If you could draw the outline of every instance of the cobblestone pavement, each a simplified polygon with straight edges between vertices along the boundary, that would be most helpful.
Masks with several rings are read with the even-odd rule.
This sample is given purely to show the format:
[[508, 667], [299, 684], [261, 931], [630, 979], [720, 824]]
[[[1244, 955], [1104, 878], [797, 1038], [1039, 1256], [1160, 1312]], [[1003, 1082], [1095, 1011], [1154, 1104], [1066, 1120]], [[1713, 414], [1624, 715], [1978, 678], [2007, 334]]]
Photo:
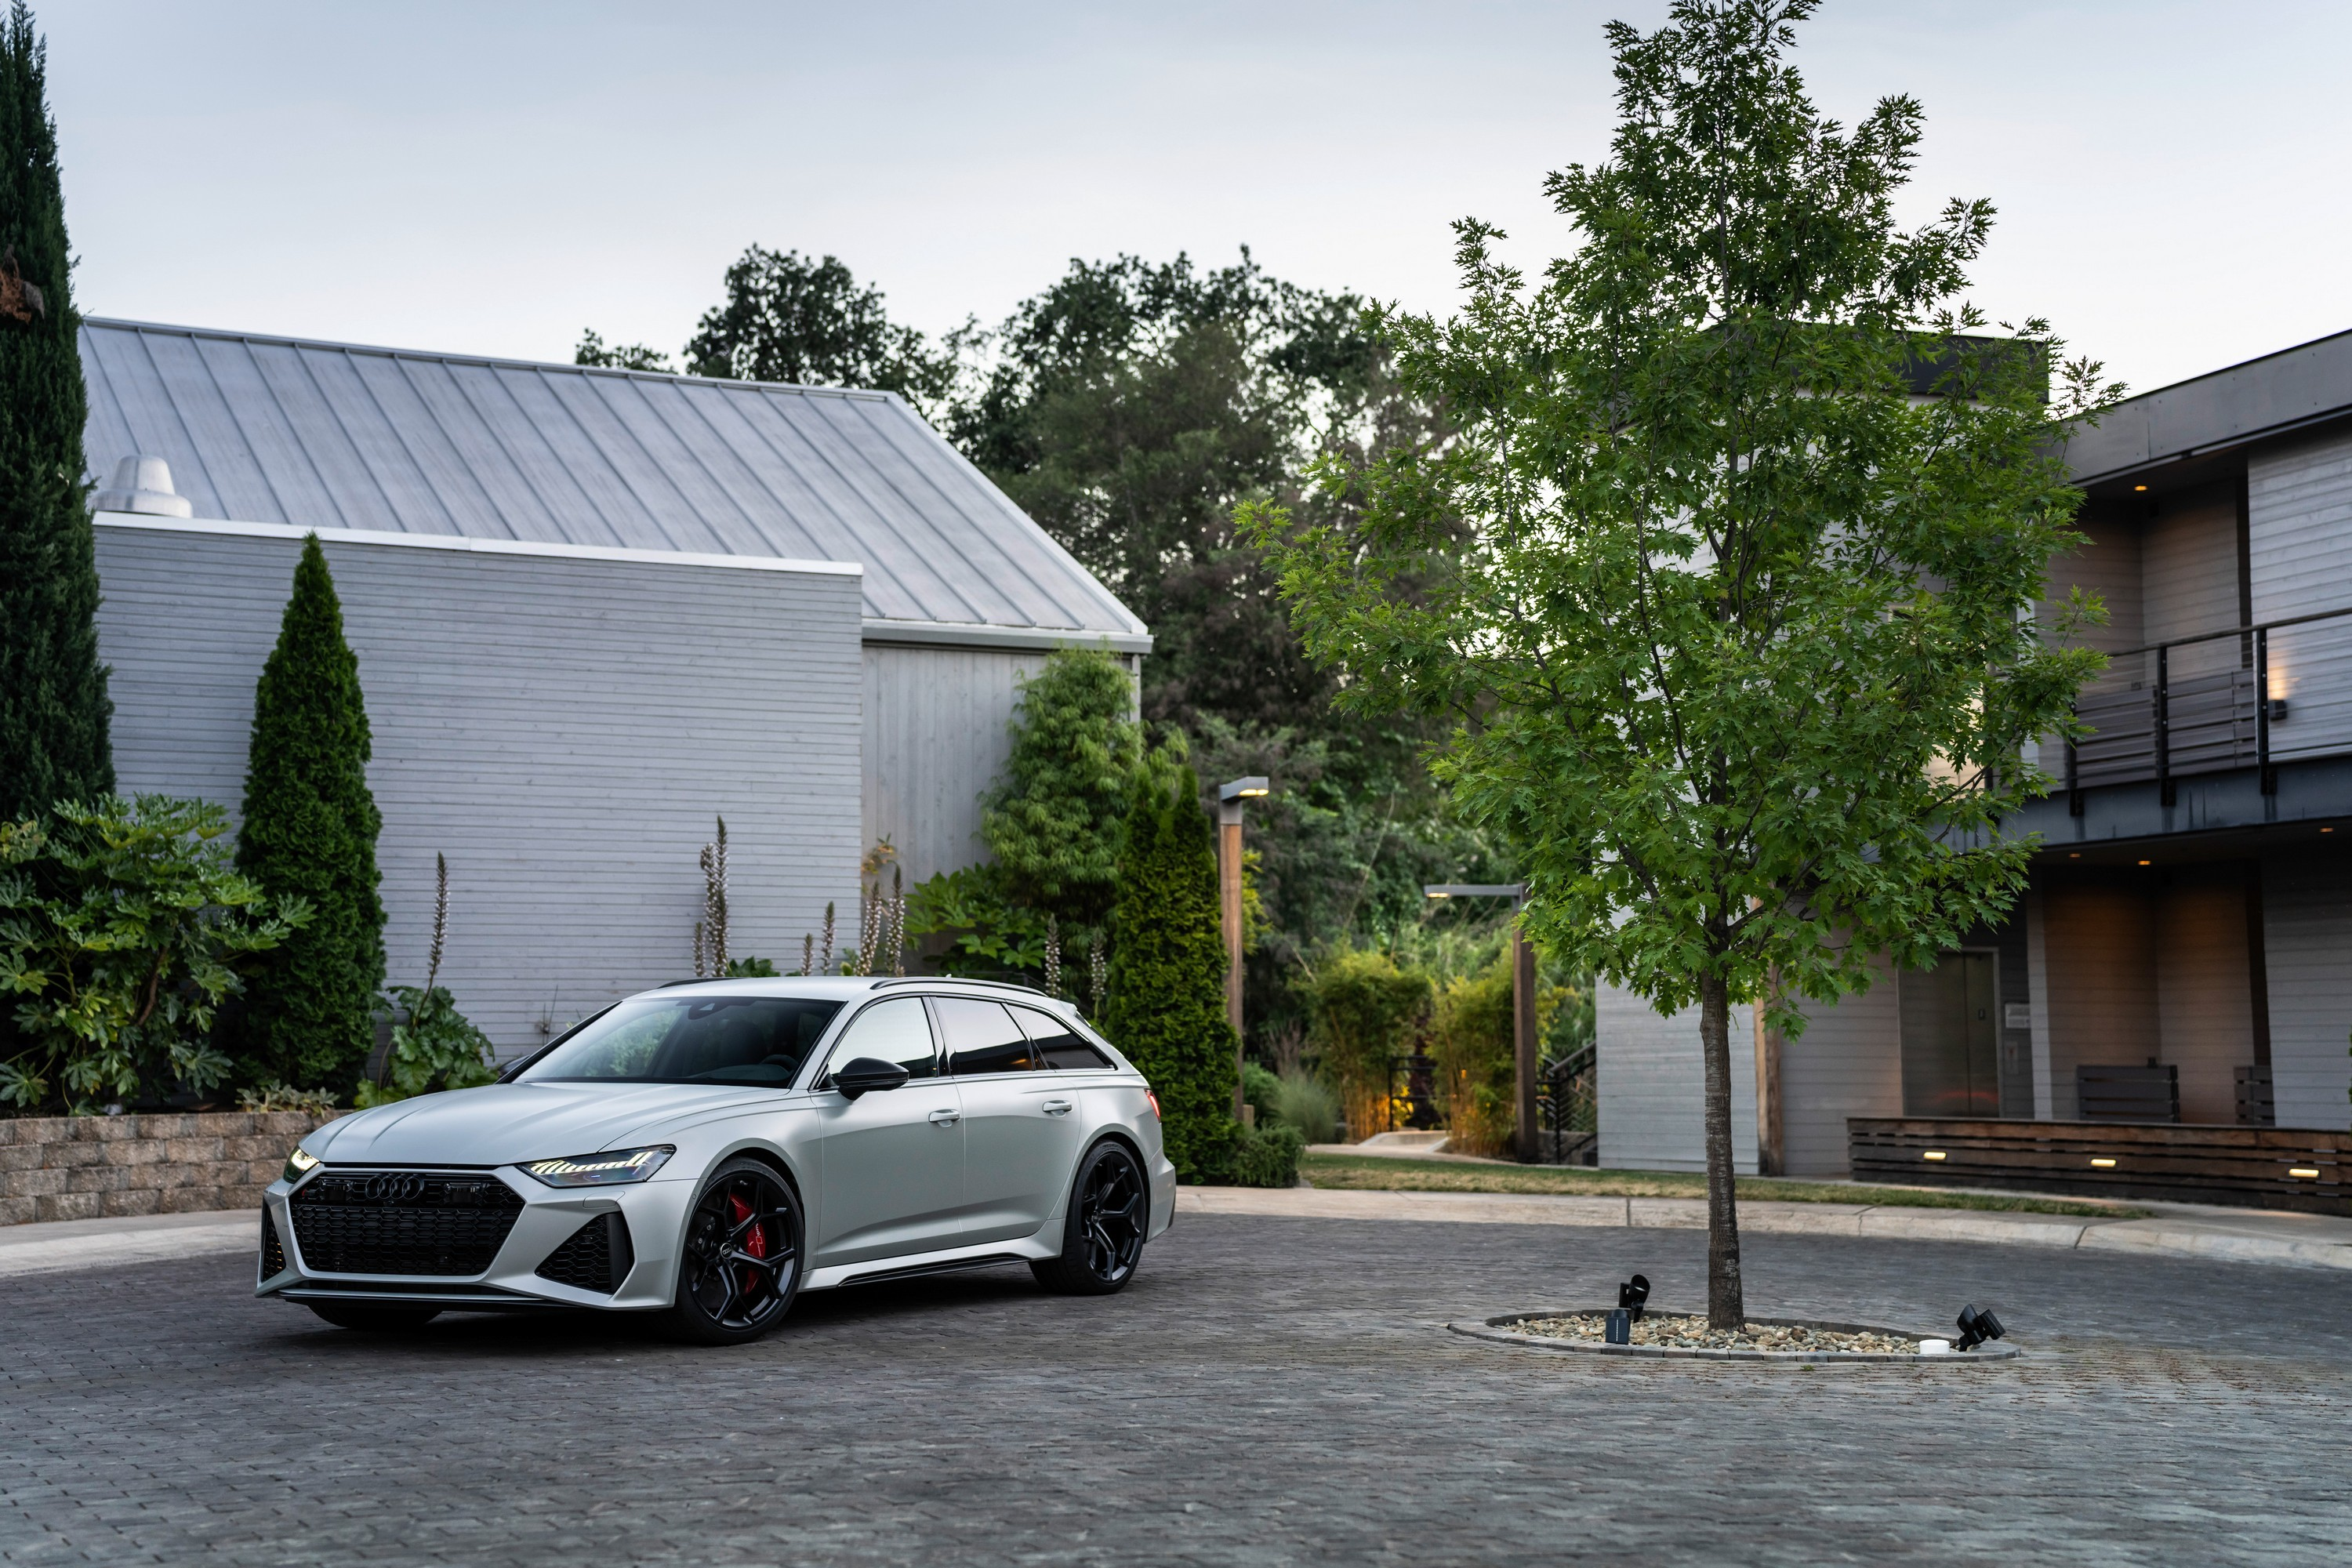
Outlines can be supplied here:
[[404, 1342], [331, 1331], [298, 1308], [250, 1300], [246, 1260], [216, 1257], [0, 1281], [0, 1563], [562, 1564], [889, 1562], [1554, 1563], [1581, 1562], [2325, 1563], [2352, 1561], [2352, 1489], [2342, 1440], [2352, 1399], [2352, 1277], [1996, 1247], [1765, 1236], [1747, 1242], [1751, 1312], [1930, 1327], [1969, 1300], [1996, 1305], [2028, 1356], [1986, 1370], [1656, 1365], [1527, 1352], [1446, 1334], [1446, 1320], [1601, 1301], [1626, 1272], [1647, 1272], [1662, 1306], [1700, 1304], [1705, 1238], [1696, 1233], [1187, 1215], [1118, 1299], [1050, 1299], [1012, 1269], [806, 1298], [783, 1331], [744, 1351], [676, 1349], [605, 1320], [447, 1318]]

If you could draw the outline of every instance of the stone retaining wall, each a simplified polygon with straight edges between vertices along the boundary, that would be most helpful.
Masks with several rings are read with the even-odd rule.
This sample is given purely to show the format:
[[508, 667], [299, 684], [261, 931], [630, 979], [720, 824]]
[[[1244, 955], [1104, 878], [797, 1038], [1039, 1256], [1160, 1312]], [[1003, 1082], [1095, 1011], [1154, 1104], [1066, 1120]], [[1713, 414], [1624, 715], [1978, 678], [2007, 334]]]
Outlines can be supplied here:
[[325, 1120], [298, 1111], [0, 1119], [0, 1224], [257, 1207], [261, 1190], [278, 1176], [293, 1145]]

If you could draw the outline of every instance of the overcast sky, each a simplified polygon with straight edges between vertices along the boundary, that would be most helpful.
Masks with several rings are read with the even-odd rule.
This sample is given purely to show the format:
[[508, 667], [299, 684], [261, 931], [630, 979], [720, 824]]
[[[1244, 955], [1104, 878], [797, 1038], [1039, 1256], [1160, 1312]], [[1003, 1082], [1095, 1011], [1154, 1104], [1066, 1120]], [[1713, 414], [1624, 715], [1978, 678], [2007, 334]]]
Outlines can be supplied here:
[[[1470, 214], [1500, 223], [1530, 266], [1565, 244], [1538, 189], [1547, 170], [1603, 157], [1612, 112], [1603, 21], [1657, 22], [1665, 0], [1157, 4], [495, 4], [317, 5], [240, 0], [44, 0], [35, 16], [47, 35], [80, 307], [89, 314], [564, 361], [583, 327], [675, 352], [747, 243], [834, 254], [887, 290], [893, 315], [936, 332], [972, 314], [992, 323], [1080, 255], [1229, 259], [1244, 243], [1276, 276], [1444, 310], [1454, 301], [1447, 223]], [[2036, 312], [2141, 390], [2348, 327], [2352, 5], [2290, 0], [1832, 0], [1802, 32], [1798, 59], [1823, 109], [1849, 121], [1886, 92], [1913, 92], [1929, 116], [1912, 219], [1955, 195], [1990, 197], [2001, 216], [1974, 296], [1998, 319]]]

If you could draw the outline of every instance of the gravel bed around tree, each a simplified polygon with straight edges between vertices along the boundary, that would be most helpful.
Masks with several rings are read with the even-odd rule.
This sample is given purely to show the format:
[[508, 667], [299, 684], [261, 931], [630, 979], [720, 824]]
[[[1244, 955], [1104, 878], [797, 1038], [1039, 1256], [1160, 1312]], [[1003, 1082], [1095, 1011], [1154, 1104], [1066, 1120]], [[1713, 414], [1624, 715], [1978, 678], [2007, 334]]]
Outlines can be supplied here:
[[1706, 1359], [1905, 1362], [1923, 1364], [2013, 1360], [2018, 1352], [2006, 1344], [1986, 1343], [1964, 1354], [1948, 1349], [1921, 1353], [1922, 1340], [1939, 1343], [1934, 1338], [1869, 1326], [1790, 1320], [1751, 1320], [1740, 1330], [1712, 1330], [1704, 1316], [1651, 1312], [1631, 1326], [1628, 1344], [1610, 1344], [1605, 1341], [1606, 1310], [1517, 1314], [1486, 1320], [1483, 1324], [1449, 1323], [1451, 1330], [1472, 1337], [1556, 1349], [1638, 1356]]

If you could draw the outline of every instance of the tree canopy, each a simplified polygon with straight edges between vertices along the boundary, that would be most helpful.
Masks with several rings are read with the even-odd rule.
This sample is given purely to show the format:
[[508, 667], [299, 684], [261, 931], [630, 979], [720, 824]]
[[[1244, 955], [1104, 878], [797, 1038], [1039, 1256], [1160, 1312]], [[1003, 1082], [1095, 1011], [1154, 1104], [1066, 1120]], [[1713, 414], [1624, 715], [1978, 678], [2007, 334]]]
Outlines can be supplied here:
[[2070, 700], [2097, 656], [2054, 648], [2031, 619], [2049, 558], [2072, 544], [2074, 504], [2054, 437], [2114, 395], [2036, 319], [1993, 335], [1962, 295], [1994, 216], [1987, 202], [1954, 202], [1912, 230], [1894, 216], [1923, 131], [1918, 103], [1890, 96], [1849, 130], [1816, 110], [1788, 56], [1816, 0], [1681, 0], [1653, 34], [1612, 24], [1620, 120], [1607, 163], [1555, 173], [1546, 187], [1579, 244], [1533, 284], [1494, 255], [1498, 231], [1473, 220], [1456, 226], [1465, 307], [1451, 319], [1378, 311], [1405, 387], [1446, 410], [1458, 437], [1323, 467], [1323, 490], [1361, 510], [1307, 521], [1259, 507], [1246, 531], [1273, 553], [1310, 653], [1343, 677], [1343, 707], [1419, 712], [1449, 724], [1436, 766], [1460, 811], [1508, 843], [1529, 886], [1529, 930], [1667, 1010], [1699, 1005], [1710, 1191], [1710, 1319], [1736, 1325], [1743, 1312], [1732, 1189], [1728, 1005], [1757, 997], [1794, 1034], [1799, 996], [1828, 1001], [1867, 984], [1873, 953], [1918, 963], [2014, 900], [2032, 845], [2000, 834], [2000, 819], [2043, 786], [2027, 743], [2071, 723]]

